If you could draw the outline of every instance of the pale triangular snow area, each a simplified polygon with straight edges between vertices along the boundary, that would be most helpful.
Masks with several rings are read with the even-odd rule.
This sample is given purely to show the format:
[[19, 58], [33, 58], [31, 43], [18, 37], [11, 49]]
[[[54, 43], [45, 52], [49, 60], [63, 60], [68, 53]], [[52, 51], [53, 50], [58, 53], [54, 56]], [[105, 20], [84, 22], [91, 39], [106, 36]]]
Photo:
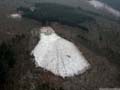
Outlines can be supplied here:
[[68, 77], [83, 73], [84, 72], [88, 69], [90, 65], [89, 64], [78, 49], [77, 48], [72, 42], [68, 41], [61, 37], [57, 35], [51, 27], [44, 27], [39, 30], [41, 30], [40, 39], [41, 39], [38, 43], [37, 45], [32, 52], [33, 56], [34, 54], [36, 65], [39, 67], [41, 67], [49, 71], [50, 71], [56, 75], [60, 76], [64, 78], [64, 77]]

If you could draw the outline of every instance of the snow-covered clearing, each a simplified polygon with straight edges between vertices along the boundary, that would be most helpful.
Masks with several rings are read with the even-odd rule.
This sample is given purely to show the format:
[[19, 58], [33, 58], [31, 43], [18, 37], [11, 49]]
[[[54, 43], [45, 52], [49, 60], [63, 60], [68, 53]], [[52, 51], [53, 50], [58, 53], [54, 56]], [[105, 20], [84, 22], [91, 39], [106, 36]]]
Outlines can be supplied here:
[[63, 78], [66, 77], [75, 76], [73, 75], [81, 74], [87, 70], [90, 66], [90, 65], [79, 50], [78, 49], [73, 43], [57, 35], [51, 27], [44, 27], [39, 30], [41, 30], [40, 39], [41, 39], [36, 46], [32, 52], [32, 53], [35, 58], [36, 66], [41, 67], [49, 71], [50, 71], [56, 75], [63, 77]]
[[21, 14], [15, 13], [8, 16], [14, 19], [18, 19], [22, 18]]

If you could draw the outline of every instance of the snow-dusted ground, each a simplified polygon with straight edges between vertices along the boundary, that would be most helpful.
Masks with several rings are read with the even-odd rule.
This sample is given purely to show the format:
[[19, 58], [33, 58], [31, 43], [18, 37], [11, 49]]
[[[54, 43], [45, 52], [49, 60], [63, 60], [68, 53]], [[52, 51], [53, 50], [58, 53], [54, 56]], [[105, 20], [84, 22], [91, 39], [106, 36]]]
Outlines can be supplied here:
[[16, 19], [18, 19], [22, 18], [21, 14], [15, 13], [14, 14], [10, 14], [9, 17]]
[[50, 71], [56, 75], [63, 77], [63, 78], [66, 77], [75, 76], [73, 75], [81, 74], [87, 70], [90, 66], [90, 65], [79, 50], [78, 49], [72, 42], [68, 41], [61, 37], [56, 34], [52, 28], [48, 27], [43, 27], [42, 29], [41, 27], [41, 32], [40, 36], [41, 40], [39, 41], [37, 45], [32, 52], [32, 54], [33, 54], [35, 58], [36, 66], [41, 67], [49, 71]]
[[105, 10], [114, 15], [115, 16], [120, 17], [120, 11], [117, 10], [112, 8], [112, 7], [104, 3], [97, 0], [91, 0], [87, 2], [89, 2], [89, 4], [90, 4], [96, 8], [96, 9], [100, 9]]

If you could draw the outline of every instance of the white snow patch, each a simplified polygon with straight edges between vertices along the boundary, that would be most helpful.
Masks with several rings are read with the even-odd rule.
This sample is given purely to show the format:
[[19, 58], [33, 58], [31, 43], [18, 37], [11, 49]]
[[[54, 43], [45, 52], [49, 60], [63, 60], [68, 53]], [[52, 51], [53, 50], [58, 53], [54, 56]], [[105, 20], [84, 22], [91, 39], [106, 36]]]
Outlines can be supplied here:
[[87, 70], [90, 66], [90, 65], [79, 50], [78, 49], [73, 43], [57, 35], [51, 27], [44, 27], [40, 29], [41, 31], [40, 37], [41, 39], [36, 46], [32, 52], [31, 52], [32, 54], [35, 58], [36, 65], [37, 67], [41, 67], [49, 71], [50, 71], [56, 75], [60, 76], [64, 78], [64, 77], [68, 77], [76, 75], [81, 74]]
[[36, 9], [36, 7], [30, 7], [30, 9], [33, 13]]
[[88, 2], [96, 8], [100, 8], [104, 7], [105, 4], [99, 1], [95, 0], [92, 0]]
[[114, 15], [115, 16], [120, 17], [120, 11], [117, 10], [112, 8], [112, 7], [104, 3], [97, 0], [92, 0], [88, 1], [90, 5], [94, 6], [96, 9], [100, 9], [105, 10]]
[[13, 15], [12, 13], [9, 17], [16, 19], [17, 19], [20, 18], [18, 19], [22, 18], [21, 14], [15, 13]]

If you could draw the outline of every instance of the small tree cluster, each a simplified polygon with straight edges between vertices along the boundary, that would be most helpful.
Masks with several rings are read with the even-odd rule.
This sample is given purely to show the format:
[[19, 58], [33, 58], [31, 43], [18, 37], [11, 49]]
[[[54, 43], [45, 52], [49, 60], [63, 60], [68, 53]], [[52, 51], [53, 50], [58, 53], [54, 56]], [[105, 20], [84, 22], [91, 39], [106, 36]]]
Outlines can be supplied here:
[[14, 51], [13, 51], [11, 46], [4, 42], [0, 45], [0, 81], [5, 81], [7, 79], [8, 71], [9, 71], [11, 67], [12, 69], [15, 63], [15, 56], [14, 58], [15, 54]]

